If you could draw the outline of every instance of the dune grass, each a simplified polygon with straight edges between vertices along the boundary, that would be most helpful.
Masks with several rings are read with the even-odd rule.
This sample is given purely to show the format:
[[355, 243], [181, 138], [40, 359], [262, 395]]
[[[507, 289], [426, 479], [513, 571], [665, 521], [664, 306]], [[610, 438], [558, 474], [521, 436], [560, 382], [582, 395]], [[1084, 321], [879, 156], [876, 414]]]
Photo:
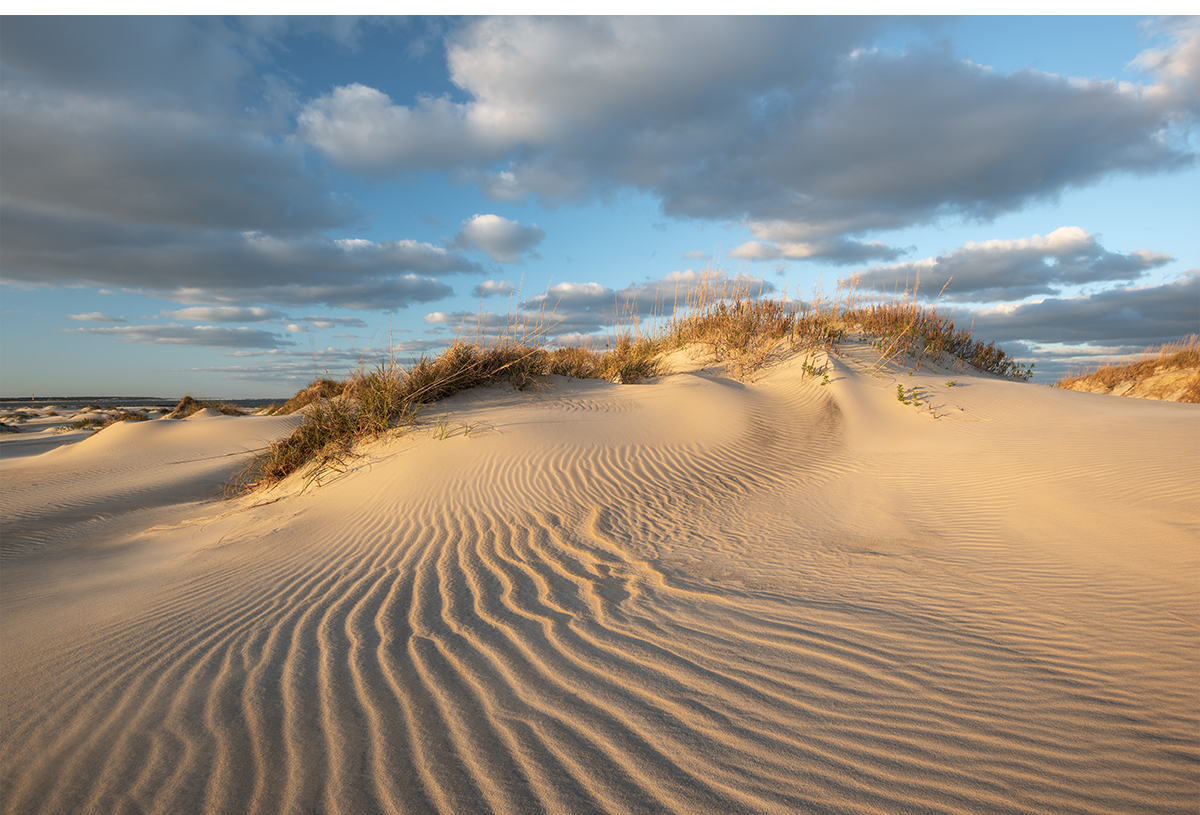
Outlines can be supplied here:
[[127, 421], [147, 421], [149, 417], [145, 411], [123, 411], [115, 415], [99, 417], [89, 417], [75, 421], [68, 425], [67, 429], [75, 430], [80, 429], [95, 429], [97, 432], [113, 425]]
[[184, 396], [176, 406], [165, 418], [184, 419], [204, 409], [212, 409], [226, 415], [245, 416], [245, 411], [235, 405], [222, 402], [196, 400], [190, 394]]
[[[1121, 384], [1140, 382], [1158, 374], [1175, 370], [1200, 368], [1200, 339], [1195, 333], [1181, 340], [1147, 348], [1138, 359], [1126, 363], [1110, 362], [1100, 364], [1095, 367], [1072, 372], [1066, 377], [1055, 383], [1054, 387], [1068, 389], [1074, 384], [1099, 385], [1111, 391]], [[1179, 401], [1200, 404], [1200, 380], [1192, 384]]]
[[[626, 333], [613, 338], [605, 351], [573, 346], [553, 349], [541, 347], [542, 328], [533, 337], [511, 338], [506, 335], [491, 343], [457, 341], [436, 358], [422, 358], [406, 369], [391, 358], [370, 371], [359, 370], [343, 381], [319, 378], [274, 412], [278, 415], [304, 410], [305, 420], [287, 437], [272, 444], [232, 479], [228, 490], [235, 494], [271, 485], [308, 466], [311, 479], [341, 468], [357, 443], [401, 431], [417, 423], [423, 406], [472, 388], [505, 382], [522, 391], [551, 375], [606, 380], [627, 385], [667, 373], [662, 360], [664, 353], [697, 344], [722, 361], [733, 376], [744, 377], [760, 367], [776, 352], [836, 352], [851, 333], [873, 341], [885, 360], [912, 361], [918, 368], [923, 360], [951, 363], [1026, 381], [1033, 373], [992, 344], [974, 340], [969, 330], [955, 328], [953, 321], [930, 307], [918, 305], [915, 296], [864, 303], [851, 284], [837, 303], [819, 298], [804, 304], [758, 298], [736, 282], [707, 280], [687, 293], [684, 304], [657, 333], [647, 336]], [[818, 377], [826, 372], [807, 364], [805, 370]]]

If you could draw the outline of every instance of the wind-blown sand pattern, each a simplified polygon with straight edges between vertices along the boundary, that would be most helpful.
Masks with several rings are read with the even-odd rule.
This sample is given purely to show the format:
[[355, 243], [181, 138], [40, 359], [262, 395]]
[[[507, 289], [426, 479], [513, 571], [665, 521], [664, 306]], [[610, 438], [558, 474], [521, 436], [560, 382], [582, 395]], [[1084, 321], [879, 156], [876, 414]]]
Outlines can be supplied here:
[[[227, 417], [121, 426], [52, 453], [3, 462], [3, 811], [7, 813], [1020, 813], [1189, 813], [1200, 803], [1200, 544], [1200, 407], [1106, 398], [975, 375], [879, 367], [866, 346], [849, 347], [824, 388], [791, 359], [748, 384], [697, 371], [634, 386], [554, 378], [538, 393], [484, 388], [430, 407], [456, 431], [441, 441], [426, 428], [375, 445], [301, 492], [303, 478], [233, 502], [212, 497], [242, 458], [222, 458], [287, 432], [289, 419]], [[937, 417], [896, 400], [897, 382], [926, 396]]]

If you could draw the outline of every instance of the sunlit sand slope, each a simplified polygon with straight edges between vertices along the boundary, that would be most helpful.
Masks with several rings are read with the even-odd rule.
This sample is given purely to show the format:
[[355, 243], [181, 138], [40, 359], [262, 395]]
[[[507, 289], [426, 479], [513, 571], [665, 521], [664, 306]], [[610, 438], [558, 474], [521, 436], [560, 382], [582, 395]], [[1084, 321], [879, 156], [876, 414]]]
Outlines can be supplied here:
[[[834, 361], [828, 387], [786, 362], [751, 384], [687, 373], [632, 387], [558, 379], [536, 394], [482, 389], [431, 407], [425, 429], [373, 446], [300, 492], [304, 479], [234, 502], [161, 506], [152, 519], [134, 512], [98, 521], [70, 540], [52, 532], [75, 521], [63, 483], [99, 506], [128, 494], [138, 468], [137, 445], [88, 457], [108, 432], [56, 456], [122, 476], [69, 480], [47, 456], [4, 470], [5, 524], [37, 525], [40, 500], [48, 530], [9, 552], [3, 576], [3, 811], [13, 813], [800, 813], [1186, 813], [1200, 803], [1199, 618], [1200, 407], [1092, 396], [992, 378], [878, 366], [863, 346]], [[450, 438], [435, 438], [432, 419], [445, 412]], [[919, 407], [897, 401], [897, 384], [918, 395]], [[248, 419], [207, 423], [217, 435]]]

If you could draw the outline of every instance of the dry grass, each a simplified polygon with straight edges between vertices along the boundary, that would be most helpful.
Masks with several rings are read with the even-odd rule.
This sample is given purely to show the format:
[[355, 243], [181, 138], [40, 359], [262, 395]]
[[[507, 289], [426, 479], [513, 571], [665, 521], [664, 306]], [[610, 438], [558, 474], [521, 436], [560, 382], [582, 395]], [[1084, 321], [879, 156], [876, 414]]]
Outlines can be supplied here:
[[165, 416], [165, 418], [184, 419], [204, 409], [212, 409], [226, 415], [232, 415], [236, 416], [245, 415], [245, 411], [235, 405], [228, 403], [196, 400], [190, 395], [185, 395], [172, 411]]
[[83, 429], [94, 428], [97, 432], [111, 426], [122, 422], [131, 421], [139, 422], [148, 420], [148, 414], [143, 411], [123, 411], [115, 415], [100, 417], [91, 417], [75, 421], [68, 425], [68, 429]]
[[[284, 415], [306, 407], [304, 422], [287, 437], [275, 443], [249, 463], [229, 484], [233, 494], [271, 485], [306, 467], [310, 481], [341, 469], [357, 443], [399, 431], [417, 423], [421, 407], [468, 389], [505, 382], [522, 391], [549, 375], [601, 379], [627, 384], [666, 373], [661, 359], [666, 351], [697, 343], [723, 361], [734, 376], [744, 376], [757, 369], [781, 346], [789, 352], [822, 350], [835, 352], [851, 332], [872, 338], [886, 359], [953, 359], [960, 364], [1018, 379], [1028, 379], [1032, 373], [992, 345], [972, 340], [969, 330], [956, 330], [952, 320], [916, 303], [915, 296], [866, 304], [850, 284], [837, 304], [820, 298], [803, 305], [760, 299], [743, 284], [709, 278], [688, 292], [683, 305], [656, 337], [626, 333], [610, 339], [609, 348], [602, 352], [583, 347], [566, 347], [550, 350], [540, 347], [546, 321], [540, 320], [534, 334], [515, 339], [506, 333], [493, 343], [456, 341], [440, 357], [421, 359], [407, 369], [390, 359], [370, 372], [359, 371], [346, 380], [318, 379], [274, 412]], [[804, 368], [815, 376], [823, 372], [808, 365]], [[627, 313], [621, 322], [637, 324]]]
[[[1125, 383], [1138, 383], [1158, 374], [1175, 370], [1200, 368], [1200, 338], [1193, 334], [1179, 341], [1148, 348], [1142, 353], [1140, 359], [1124, 363], [1116, 362], [1103, 363], [1094, 368], [1076, 371], [1055, 383], [1054, 387], [1067, 389], [1076, 384], [1101, 386], [1110, 391]], [[1200, 404], [1200, 379], [1197, 379], [1179, 401]]]
[[614, 372], [626, 383], [654, 373], [655, 363], [646, 361], [651, 355], [637, 344], [627, 342], [611, 354], [602, 356], [583, 349], [561, 349], [553, 351], [505, 341], [485, 349], [481, 344], [457, 342], [435, 359], [423, 358], [406, 370], [392, 359], [369, 372], [360, 372], [340, 383], [320, 379], [296, 395], [292, 402], [309, 406], [303, 423], [284, 439], [275, 442], [237, 475], [231, 485], [235, 493], [272, 484], [312, 463], [312, 473], [340, 468], [358, 441], [377, 438], [416, 423], [421, 407], [468, 389], [506, 382], [523, 391], [548, 374], [592, 378]]

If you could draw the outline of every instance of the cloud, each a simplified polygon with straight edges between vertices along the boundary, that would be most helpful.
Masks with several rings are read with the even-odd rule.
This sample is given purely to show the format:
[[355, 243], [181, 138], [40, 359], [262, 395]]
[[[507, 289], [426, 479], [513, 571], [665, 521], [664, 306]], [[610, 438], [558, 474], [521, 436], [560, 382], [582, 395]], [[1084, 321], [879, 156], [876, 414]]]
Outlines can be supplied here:
[[0, 174], [4, 179], [0, 211], [5, 227], [5, 281], [38, 285], [89, 285], [122, 288], [199, 305], [266, 303], [287, 306], [324, 305], [368, 309], [393, 309], [446, 297], [452, 290], [434, 276], [478, 270], [478, 265], [445, 248], [410, 240], [372, 242], [330, 240], [325, 233], [360, 226], [364, 218], [350, 198], [334, 193], [312, 151], [291, 135], [298, 102], [289, 80], [266, 67], [289, 31], [317, 32], [350, 46], [356, 39], [359, 23], [171, 18], [21, 18], [6, 19], [0, 33], [4, 81], [0, 89]]
[[478, 214], [463, 223], [462, 227], [450, 243], [452, 247], [464, 250], [473, 249], [485, 252], [494, 260], [501, 263], [517, 263], [522, 254], [529, 253], [544, 239], [546, 233], [535, 224], [525, 227], [514, 221], [492, 214]]
[[472, 288], [472, 293], [477, 297], [484, 298], [498, 295], [505, 296], [515, 293], [516, 289], [511, 282], [507, 281], [486, 280]]
[[367, 323], [358, 318], [320, 317], [322, 316], [307, 316], [299, 318], [302, 321], [307, 323], [320, 330], [325, 330], [336, 327], [367, 327]]
[[1082, 297], [1049, 299], [997, 309], [974, 311], [973, 334], [1000, 342], [1021, 341], [1045, 344], [1058, 343], [1102, 346], [1118, 344], [1144, 347], [1176, 340], [1196, 332], [1197, 305], [1200, 301], [1200, 270], [1192, 269], [1176, 280], [1159, 285], [1113, 289]]
[[731, 296], [739, 292], [751, 298], [773, 293], [775, 286], [762, 278], [744, 275], [728, 278], [716, 278], [689, 270], [670, 273], [660, 279], [632, 284], [616, 290], [595, 282], [564, 282], [550, 287], [547, 291], [519, 304], [526, 314], [538, 313], [542, 321], [554, 325], [549, 336], [554, 337], [569, 333], [588, 334], [616, 326], [634, 325], [655, 317], [668, 317], [689, 304], [691, 296], [704, 287], [710, 297]]
[[68, 315], [69, 319], [78, 321], [95, 322], [122, 323], [126, 323], [127, 319], [123, 317], [115, 317], [99, 312], [87, 312], [89, 313], [73, 314]]
[[1165, 98], [1181, 107], [1189, 107], [1195, 110], [1200, 104], [1200, 28], [1195, 17], [1187, 18], [1163, 18], [1148, 21], [1144, 26], [1167, 40], [1165, 46], [1148, 48], [1137, 56], [1129, 65], [1141, 70], [1154, 81], [1146, 90], [1146, 94]]
[[155, 224], [184, 229], [221, 229], [287, 231], [339, 228], [357, 223], [361, 216], [349, 198], [332, 194], [310, 169], [303, 146], [283, 133], [292, 101], [275, 81], [255, 75], [264, 49], [252, 34], [218, 19], [118, 17], [104, 18], [12, 17], [0, 33], [5, 79], [0, 95], [5, 114], [0, 121], [0, 164], [6, 200], [129, 224]]
[[1106, 250], [1094, 235], [1079, 227], [1061, 227], [1048, 234], [1019, 239], [970, 242], [955, 250], [938, 256], [887, 266], [870, 267], [858, 278], [863, 286], [887, 290], [911, 288], [920, 280], [924, 294], [933, 295], [949, 280], [945, 295], [949, 300], [984, 302], [990, 300], [1018, 300], [1032, 296], [1054, 294], [1069, 285], [1133, 280], [1146, 271], [1162, 266], [1174, 258], [1142, 249], [1122, 255]]
[[313, 236], [279, 237], [259, 232], [201, 232], [143, 225], [125, 225], [5, 202], [0, 205], [0, 215], [5, 225], [5, 280], [36, 285], [89, 285], [119, 287], [191, 303], [213, 305], [252, 302], [301, 307], [321, 303], [328, 306], [370, 310], [400, 308], [415, 302], [428, 302], [448, 296], [452, 288], [429, 275], [479, 271], [478, 265], [445, 248], [410, 240], [387, 241], [335, 240]]
[[192, 307], [168, 312], [173, 319], [201, 322], [252, 322], [276, 320], [284, 317], [283, 312], [277, 310], [258, 307]]
[[902, 256], [907, 252], [876, 241], [866, 242], [838, 238], [815, 241], [770, 243], [755, 241], [744, 242], [729, 253], [731, 258], [754, 260], [767, 260], [774, 259], [816, 261], [838, 265], [850, 265], [878, 259], [892, 260]]
[[242, 327], [238, 328], [211, 326], [188, 326], [172, 324], [93, 328], [69, 329], [70, 333], [81, 333], [114, 337], [126, 342], [157, 345], [188, 346], [197, 346], [217, 348], [272, 348], [293, 343], [272, 332]]
[[[308, 103], [299, 118], [298, 134], [344, 168], [371, 173], [445, 169], [499, 201], [579, 199], [624, 187], [654, 194], [668, 216], [789, 224], [793, 242], [817, 244], [816, 252], [832, 259], [894, 250], [838, 243], [822, 251], [820, 240], [953, 218], [990, 219], [1115, 174], [1174, 171], [1194, 164], [1187, 132], [1197, 113], [1181, 88], [1195, 81], [1196, 24], [1189, 21], [1165, 47], [1143, 55], [1149, 84], [1073, 80], [1029, 70], [1003, 74], [935, 48], [897, 53], [865, 47], [881, 21], [855, 18], [501, 18], [472, 19], [447, 38], [447, 66], [467, 101], [427, 97], [405, 106], [363, 85], [344, 86]], [[775, 246], [780, 258], [810, 250]]]
[[682, 253], [681, 257], [685, 259], [708, 259], [709, 254], [700, 250], [690, 250]]

